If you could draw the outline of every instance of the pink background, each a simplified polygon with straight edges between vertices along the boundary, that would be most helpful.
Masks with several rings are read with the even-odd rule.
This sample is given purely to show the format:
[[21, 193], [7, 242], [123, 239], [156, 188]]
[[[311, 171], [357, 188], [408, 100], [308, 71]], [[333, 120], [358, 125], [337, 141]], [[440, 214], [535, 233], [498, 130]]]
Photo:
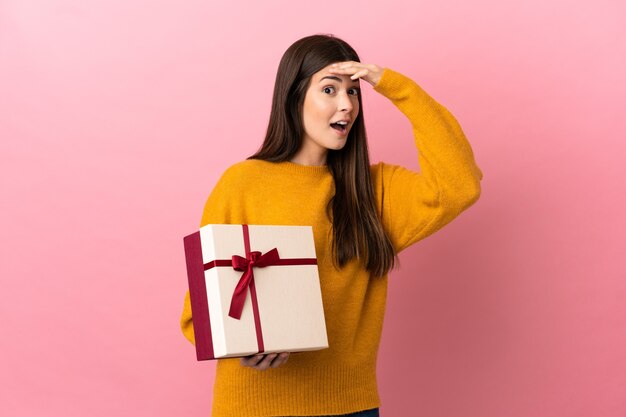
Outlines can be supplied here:
[[[0, 4], [0, 176], [2, 194], [0, 287], [0, 416], [209, 416], [214, 362], [196, 363], [193, 348], [182, 336], [178, 324], [186, 282], [182, 237], [196, 229], [206, 197], [224, 168], [255, 152], [265, 132], [276, 68], [284, 50], [298, 38], [315, 33], [332, 33], [352, 43], [364, 61], [392, 68], [411, 77], [457, 117], [471, 143], [484, 176], [481, 200], [442, 231], [408, 249], [401, 255], [402, 269], [392, 274], [378, 367], [383, 416], [476, 417], [559, 416], [626, 416], [626, 277], [624, 232], [626, 67], [625, 5], [619, 1], [580, 2], [531, 0], [523, 2], [471, 1], [348, 3], [319, 1], [303, 7], [291, 1], [240, 2], [176, 1], [3, 0]], [[372, 162], [382, 160], [418, 169], [410, 125], [390, 102], [367, 87], [364, 99]]]

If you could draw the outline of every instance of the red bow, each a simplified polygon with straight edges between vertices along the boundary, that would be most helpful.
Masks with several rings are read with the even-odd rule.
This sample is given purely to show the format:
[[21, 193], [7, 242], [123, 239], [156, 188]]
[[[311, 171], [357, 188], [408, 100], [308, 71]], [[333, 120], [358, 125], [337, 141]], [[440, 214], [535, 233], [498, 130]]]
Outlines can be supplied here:
[[244, 258], [237, 255], [232, 255], [232, 265], [235, 270], [244, 271], [234, 291], [230, 307], [229, 316], [236, 319], [240, 319], [247, 294], [248, 288], [254, 277], [253, 272], [253, 267], [264, 267], [277, 264], [280, 259], [277, 248], [275, 248], [262, 255], [260, 251], [253, 251], [249, 253], [248, 258]]

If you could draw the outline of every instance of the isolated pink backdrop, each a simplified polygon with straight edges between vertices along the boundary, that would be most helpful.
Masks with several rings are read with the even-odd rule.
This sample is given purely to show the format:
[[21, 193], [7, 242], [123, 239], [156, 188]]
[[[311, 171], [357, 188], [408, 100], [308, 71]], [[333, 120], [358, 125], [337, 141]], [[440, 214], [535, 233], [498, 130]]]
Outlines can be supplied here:
[[[484, 176], [481, 200], [442, 231], [406, 250], [401, 257], [402, 269], [391, 274], [389, 298], [378, 368], [383, 416], [475, 417], [626, 416], [626, 321], [624, 175], [626, 86], [624, 2], [601, 0], [591, 3], [533, 0], [517, 3], [497, 1], [400, 1], [348, 3], [321, 1], [308, 5], [285, 1], [243, 2], [173, 1], [4, 0], [0, 5], [0, 178], [2, 189], [0, 287], [0, 416], [209, 416], [214, 362], [196, 363], [193, 349], [177, 327], [186, 285], [182, 237], [197, 227], [205, 200], [223, 169], [255, 152], [265, 132], [276, 68], [283, 51], [300, 36], [330, 32], [352, 43], [364, 61], [390, 67], [411, 77], [456, 116], [470, 141]], [[384, 97], [365, 87], [364, 106], [373, 162], [383, 160], [419, 169], [408, 122]]]

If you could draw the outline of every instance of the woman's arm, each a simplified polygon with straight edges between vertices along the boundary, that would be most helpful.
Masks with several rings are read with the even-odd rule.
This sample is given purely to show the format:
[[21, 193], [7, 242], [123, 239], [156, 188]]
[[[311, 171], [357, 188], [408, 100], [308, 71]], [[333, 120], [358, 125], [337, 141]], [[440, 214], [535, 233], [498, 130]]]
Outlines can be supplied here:
[[475, 162], [471, 147], [455, 117], [411, 79], [388, 68], [381, 69], [375, 65], [356, 63], [350, 61], [337, 73], [365, 74], [363, 78], [374, 86], [374, 90], [388, 98], [411, 122], [421, 172], [417, 173], [400, 166], [381, 163], [372, 167], [372, 175], [383, 223], [398, 252], [442, 228], [475, 202], [480, 197], [482, 172]]
[[183, 309], [181, 314], [180, 323], [181, 329], [183, 334], [185, 338], [195, 345], [195, 337], [194, 333], [192, 315], [189, 290], [187, 290], [184, 298], [183, 305]]
[[[199, 227], [213, 223], [217, 224], [230, 222], [228, 204], [227, 192], [232, 183], [232, 176], [229, 174], [232, 168], [225, 171], [219, 179], [206, 201]], [[180, 327], [185, 338], [195, 345], [195, 335], [194, 331], [190, 295], [189, 290], [187, 290], [184, 298], [182, 311], [180, 319]]]
[[[232, 189], [237, 189], [237, 181], [242, 177], [238, 175], [231, 175], [235, 168], [231, 167], [224, 172], [216, 185], [210, 194], [205, 204], [202, 217], [200, 223], [200, 227], [205, 225], [215, 223], [217, 224], [228, 223], [233, 219], [230, 216], [229, 202], [233, 199]], [[290, 352], [280, 352], [282, 353], [262, 354], [258, 354], [240, 358], [241, 365], [259, 370], [265, 370], [271, 368], [276, 368], [286, 363], [290, 356]], [[180, 319], [180, 327], [185, 338], [195, 345], [195, 337], [190, 296], [189, 290], [187, 290], [183, 302], [183, 308]]]

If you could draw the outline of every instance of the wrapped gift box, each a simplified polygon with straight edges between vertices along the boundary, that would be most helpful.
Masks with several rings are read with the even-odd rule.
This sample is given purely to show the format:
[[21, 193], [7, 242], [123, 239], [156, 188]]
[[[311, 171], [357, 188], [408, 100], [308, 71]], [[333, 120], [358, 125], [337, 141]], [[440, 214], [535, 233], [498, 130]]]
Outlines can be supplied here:
[[197, 355], [198, 360], [246, 356], [258, 353], [307, 351], [327, 348], [328, 344], [312, 226], [283, 226], [210, 224], [202, 227], [196, 232], [184, 238], [185, 251]]

